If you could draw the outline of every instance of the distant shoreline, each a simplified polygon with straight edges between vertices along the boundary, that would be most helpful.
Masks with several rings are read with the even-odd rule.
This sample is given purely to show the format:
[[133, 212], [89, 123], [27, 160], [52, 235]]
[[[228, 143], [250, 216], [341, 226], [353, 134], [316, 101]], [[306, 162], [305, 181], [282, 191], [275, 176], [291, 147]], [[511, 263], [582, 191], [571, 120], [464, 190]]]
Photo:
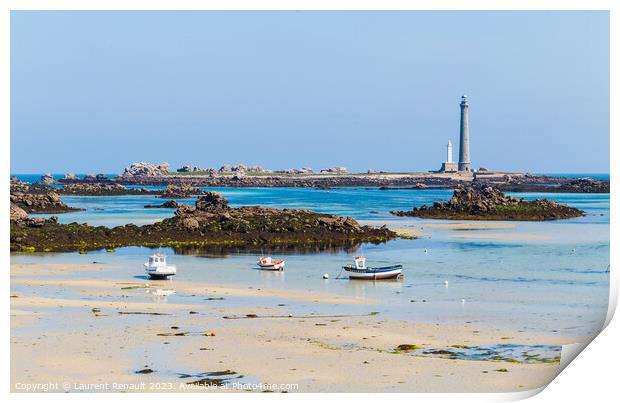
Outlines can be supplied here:
[[[580, 178], [592, 178], [590, 179], [609, 181], [610, 179], [610, 173], [592, 172], [581, 173], [577, 172], [566, 173], [548, 172], [537, 172], [530, 175], [539, 176], [565, 178], [577, 179]], [[11, 172], [10, 177], [14, 176], [24, 182], [33, 183], [39, 180], [45, 174], [44, 172], [36, 173], [15, 173]], [[383, 175], [408, 175], [415, 176], [422, 173], [427, 174], [431, 172], [385, 172]], [[52, 177], [56, 180], [62, 179], [65, 175], [64, 173], [51, 173]], [[111, 179], [121, 175], [121, 173], [103, 173], [106, 177]], [[381, 173], [367, 174], [369, 173], [351, 173], [347, 175], [357, 176], [362, 175], [382, 175]], [[89, 174], [83, 173], [78, 173], [74, 175], [81, 180]], [[274, 176], [283, 175], [285, 174], [262, 174], [262, 176]], [[173, 171], [172, 176], [179, 174]], [[303, 177], [304, 175], [300, 173], [299, 177]], [[318, 176], [322, 175], [320, 174], [313, 174]], [[326, 174], [322, 174], [324, 176], [329, 176]]]
[[[125, 187], [149, 187], [188, 186], [199, 188], [302, 188], [326, 189], [354, 187], [372, 187], [381, 190], [444, 190], [455, 189], [458, 185], [475, 182], [507, 192], [579, 193], [610, 193], [610, 179], [597, 179], [577, 174], [557, 174], [562, 176], [553, 176], [480, 170], [474, 173], [464, 172], [447, 173], [429, 172], [395, 173], [383, 172], [359, 173], [300, 173], [296, 174], [256, 172], [223, 172], [204, 174], [197, 172], [186, 173], [160, 172], [145, 174], [126, 174], [114, 176], [101, 174], [82, 176], [68, 174], [61, 177], [48, 175], [16, 175], [17, 179], [30, 183], [42, 180], [49, 186], [56, 186], [62, 195], [61, 188], [67, 185], [113, 185], [117, 187], [110, 195], [114, 195], [136, 193], [134, 188], [119, 189]], [[149, 188], [141, 191], [148, 192]]]

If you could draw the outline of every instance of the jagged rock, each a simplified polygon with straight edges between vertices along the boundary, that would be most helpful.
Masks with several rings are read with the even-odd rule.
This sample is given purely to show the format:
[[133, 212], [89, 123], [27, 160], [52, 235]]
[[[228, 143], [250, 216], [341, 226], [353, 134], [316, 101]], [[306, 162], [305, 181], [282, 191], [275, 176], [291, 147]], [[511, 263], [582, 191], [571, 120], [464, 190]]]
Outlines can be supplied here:
[[279, 171], [275, 171], [278, 173], [291, 174], [295, 175], [304, 174], [311, 174], [313, 173], [313, 169], [309, 167], [303, 167], [301, 168], [292, 168], [284, 170]]
[[251, 206], [229, 208], [227, 200], [217, 193], [210, 192], [196, 202], [196, 206], [182, 205], [177, 209], [174, 216], [153, 224], [141, 226], [127, 225], [113, 228], [97, 227], [80, 224], [60, 224], [56, 222], [46, 221], [38, 224], [42, 228], [18, 224], [17, 220], [11, 223], [11, 250], [72, 250], [95, 249], [113, 245], [117, 247], [123, 245], [168, 245], [172, 246], [187, 245], [194, 247], [198, 245], [324, 245], [328, 246], [349, 245], [361, 242], [381, 242], [397, 237], [395, 233], [386, 228], [377, 228], [359, 225], [354, 218], [315, 213], [307, 210], [279, 209]]
[[74, 174], [72, 173], [66, 173], [63, 177], [64, 180], [75, 180], [79, 178]]
[[80, 209], [70, 207], [65, 204], [57, 193], [53, 192], [41, 193], [20, 193], [16, 192], [10, 194], [10, 201], [29, 213], [59, 213], [75, 211], [79, 211]]
[[606, 181], [595, 180], [590, 178], [581, 178], [559, 186], [561, 191], [571, 193], [610, 193], [610, 183]]
[[179, 186], [173, 185], [169, 185], [160, 196], [162, 198], [190, 198], [195, 195], [200, 195], [206, 192], [191, 185], [183, 184]]
[[[10, 201], [10, 221], [12, 225], [24, 227], [41, 227], [48, 223], [57, 223], [57, 217], [53, 216], [48, 219], [38, 218], [33, 218], [29, 216], [27, 212], [16, 204]], [[11, 237], [11, 241], [13, 242], [13, 237]]]
[[151, 204], [144, 205], [144, 208], [172, 208], [177, 209], [182, 205], [174, 200], [170, 200], [172, 201], [167, 201], [159, 205]]
[[26, 211], [13, 202], [11, 200], [10, 205], [10, 220], [13, 221], [18, 221], [23, 220], [28, 218], [28, 215]]
[[447, 202], [436, 202], [431, 206], [416, 207], [410, 211], [394, 211], [390, 213], [399, 216], [412, 216], [426, 218], [461, 219], [496, 220], [538, 221], [577, 217], [583, 215], [583, 211], [545, 199], [529, 201], [508, 196], [498, 189], [488, 186], [483, 187], [459, 184], [454, 191], [452, 198]]
[[344, 167], [335, 167], [331, 168], [326, 168], [321, 170], [320, 173], [327, 173], [340, 174], [344, 174], [348, 173], [348, 170]]
[[196, 230], [200, 228], [200, 224], [198, 220], [195, 218], [191, 217], [187, 217], [187, 218], [182, 219], [182, 223], [183, 227], [184, 228], [188, 230]]
[[175, 213], [175, 216], [182, 217], [184, 217], [193, 214], [196, 210], [197, 209], [193, 206], [187, 205], [182, 203]]
[[31, 186], [27, 183], [20, 180], [16, 177], [12, 177], [10, 183], [10, 192], [13, 193], [25, 193], [30, 191]]
[[122, 177], [144, 177], [161, 176], [168, 175], [170, 170], [170, 165], [164, 162], [158, 165], [153, 164], [145, 162], [138, 162], [131, 165], [124, 170]]
[[206, 194], [198, 199], [196, 203], [196, 209], [205, 211], [206, 210], [223, 210], [228, 209], [228, 201], [222, 196], [218, 193], [214, 192], [207, 192]]
[[351, 217], [346, 217], [344, 221], [344, 225], [357, 229], [361, 228], [360, 227], [356, 220], [355, 220]]
[[45, 186], [51, 186], [55, 184], [56, 182], [51, 174], [47, 173], [49, 174], [46, 174], [42, 175], [38, 183]]
[[[225, 164], [220, 167], [218, 171], [220, 173], [245, 172], [248, 171], [248, 167], [243, 164], [232, 165]], [[254, 167], [255, 169], [258, 168], [263, 169], [260, 167]], [[260, 172], [258, 171], [253, 171], [256, 172]]]
[[248, 168], [247, 169], [248, 172], [257, 173], [270, 173], [273, 171], [264, 168], [261, 166], [256, 165]]
[[115, 195], [131, 193], [142, 193], [142, 190], [132, 190], [130, 193], [125, 186], [116, 183], [112, 184], [92, 183], [70, 183], [63, 186], [63, 188], [58, 190], [61, 194], [80, 195]]

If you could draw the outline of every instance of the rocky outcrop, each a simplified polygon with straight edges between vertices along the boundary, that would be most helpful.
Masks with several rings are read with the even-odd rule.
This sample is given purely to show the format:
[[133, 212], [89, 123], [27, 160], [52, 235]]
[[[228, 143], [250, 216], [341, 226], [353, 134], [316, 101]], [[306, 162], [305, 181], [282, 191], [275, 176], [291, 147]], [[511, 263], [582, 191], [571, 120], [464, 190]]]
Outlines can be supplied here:
[[610, 182], [607, 180], [598, 180], [590, 178], [583, 178], [577, 179], [561, 177], [538, 176], [528, 175], [517, 177], [505, 175], [501, 181], [491, 180], [478, 175], [474, 181], [479, 186], [492, 186], [506, 192], [534, 192], [557, 193], [610, 193]]
[[392, 214], [399, 216], [411, 216], [425, 218], [456, 219], [489, 220], [534, 221], [554, 220], [582, 216], [584, 212], [575, 208], [560, 204], [554, 201], [546, 199], [527, 201], [523, 199], [507, 196], [501, 191], [492, 187], [482, 187], [459, 185], [455, 190], [451, 199], [447, 203], [436, 202], [431, 206], [425, 206], [417, 207], [410, 211], [393, 211]]
[[271, 173], [272, 171], [261, 166], [257, 165], [246, 168], [248, 173]]
[[61, 179], [57, 181], [63, 184], [76, 183], [99, 183], [146, 186], [190, 185], [196, 187], [298, 187], [324, 189], [343, 187], [380, 187], [391, 190], [416, 188], [417, 189], [454, 189], [458, 184], [474, 182], [481, 186], [493, 186], [503, 191], [518, 192], [548, 192], [609, 193], [609, 180], [578, 179], [517, 173], [511, 174], [483, 171], [478, 173], [473, 177], [469, 175], [437, 175], [426, 173], [396, 174], [380, 171], [367, 174], [348, 174], [337, 168], [330, 168], [323, 170], [323, 174], [313, 174], [310, 168], [293, 169], [271, 173], [266, 169], [262, 175], [253, 174], [261, 169], [248, 168], [241, 164], [235, 166], [225, 165], [220, 168], [220, 173], [212, 169], [194, 171], [191, 175], [170, 173], [143, 176], [132, 173], [113, 178], [106, 178], [98, 181], [94, 175], [91, 179]]
[[124, 172], [121, 176], [126, 178], [137, 177], [154, 177], [168, 175], [170, 171], [170, 165], [164, 162], [158, 165], [153, 164], [145, 162], [139, 162], [130, 165], [129, 167], [125, 168]]
[[167, 208], [178, 209], [182, 205], [174, 200], [170, 200], [172, 201], [167, 201], [161, 204], [150, 204], [144, 205], [144, 208]]
[[117, 183], [112, 184], [100, 183], [70, 183], [57, 190], [60, 194], [71, 195], [96, 196], [112, 195], [130, 195], [151, 194], [152, 192], [143, 188], [134, 188], [130, 189]]
[[226, 210], [229, 208], [227, 200], [222, 196], [218, 193], [209, 191], [196, 202], [196, 209], [203, 211], [219, 211]]
[[41, 185], [46, 186], [50, 186], [50, 187], [56, 183], [56, 182], [51, 174], [47, 173], [49, 174], [46, 174], [42, 175], [38, 183]]
[[[221, 168], [217, 170], [217, 172], [222, 174], [234, 172], [240, 173], [238, 172], [244, 172], [248, 171], [248, 166], [247, 168], [244, 164], [230, 165], [226, 164], [219, 167]], [[254, 171], [257, 172], [259, 171]]]
[[11, 201], [10, 204], [10, 220], [13, 221], [19, 221], [28, 218], [28, 213], [16, 204], [15, 203]]
[[194, 172], [199, 171], [199, 168], [195, 167], [191, 165], [185, 165], [175, 171], [183, 173], [191, 172]]
[[347, 174], [348, 172], [347, 168], [343, 167], [334, 167], [332, 168], [326, 168], [321, 170], [320, 173], [327, 174]]
[[328, 247], [334, 246], [355, 245], [361, 242], [383, 242], [396, 237], [395, 233], [384, 227], [378, 228], [361, 225], [351, 218], [317, 213], [306, 210], [276, 209], [253, 206], [231, 208], [223, 197], [216, 193], [209, 192], [199, 199], [194, 206], [180, 205], [174, 216], [151, 225], [139, 226], [131, 224], [115, 228], [95, 227], [83, 224], [70, 224], [46, 223], [40, 227], [33, 228], [16, 221], [11, 221], [11, 250], [70, 250], [93, 249], [134, 245], [149, 246], [199, 246], [218, 245], [255, 247], [259, 245], [318, 245]]
[[[33, 218], [29, 216], [27, 212], [16, 204], [12, 202], [10, 204], [10, 222], [12, 226], [15, 225], [21, 227], [28, 227], [32, 228], [45, 226], [43, 225], [48, 224], [57, 224], [57, 217], [53, 216], [47, 219], [39, 218]], [[19, 242], [21, 238], [17, 237], [15, 240]], [[15, 241], [14, 240], [11, 235], [11, 242]]]
[[582, 178], [563, 184], [559, 186], [562, 192], [573, 193], [610, 193], [610, 183], [607, 181], [596, 180], [589, 178]]
[[179, 186], [174, 185], [170, 185], [161, 193], [160, 198], [190, 198], [196, 195], [200, 195], [205, 193], [205, 191], [187, 184], [183, 184]]
[[309, 167], [304, 167], [300, 168], [293, 168], [277, 171], [275, 172], [290, 175], [306, 175], [311, 174], [313, 173], [313, 169]]
[[70, 207], [63, 202], [58, 194], [54, 192], [40, 193], [23, 193], [15, 192], [10, 194], [10, 201], [28, 213], [62, 213], [74, 211], [80, 211], [81, 209]]
[[[179, 208], [169, 223], [185, 229], [209, 231], [230, 231], [244, 233], [276, 234], [305, 233], [327, 234], [331, 233], [355, 235], [364, 233], [373, 230], [369, 227], [362, 227], [352, 217], [342, 217], [326, 214], [318, 214], [308, 210], [276, 209], [257, 206], [248, 206], [236, 208], [229, 207], [227, 200], [219, 194], [214, 192], [209, 192], [196, 201], [195, 206], [184, 205]], [[391, 232], [386, 229], [379, 230], [386, 235]]]
[[201, 176], [188, 175], [153, 177], [127, 178], [119, 178], [114, 181], [125, 185], [135, 185], [166, 186], [171, 185], [180, 186], [184, 184], [196, 187], [232, 187], [236, 188], [255, 187], [286, 187], [307, 188], [328, 189], [338, 187], [357, 187], [361, 186], [376, 187], [384, 186], [397, 187], [414, 186], [422, 182], [431, 188], [454, 188], [459, 183], [451, 178], [439, 177], [412, 177], [400, 176], [392, 178], [387, 178], [379, 175], [367, 176], [354, 175], [296, 176], [270, 175], [258, 176], [236, 174]]
[[12, 177], [10, 183], [10, 192], [13, 193], [24, 193], [29, 192], [31, 187], [28, 183], [21, 181], [16, 177]]

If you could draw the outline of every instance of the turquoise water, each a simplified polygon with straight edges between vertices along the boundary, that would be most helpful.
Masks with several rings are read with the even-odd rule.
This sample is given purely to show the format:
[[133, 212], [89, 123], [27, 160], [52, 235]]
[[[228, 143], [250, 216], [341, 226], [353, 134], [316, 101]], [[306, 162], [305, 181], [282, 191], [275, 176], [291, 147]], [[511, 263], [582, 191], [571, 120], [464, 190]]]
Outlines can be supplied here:
[[[540, 173], [539, 175], [556, 176], [560, 177], [575, 178], [581, 178], [588, 177], [593, 179], [606, 180], [610, 179], [609, 173]], [[39, 180], [42, 174], [11, 174], [17, 177], [21, 180], [28, 183], [33, 183]], [[65, 174], [52, 174], [53, 178], [57, 180], [63, 178]], [[106, 176], [111, 178], [116, 176], [119, 174], [105, 174]], [[81, 178], [86, 176], [86, 174], [81, 173], [75, 175]]]
[[[563, 221], [513, 223], [515, 228], [471, 231], [424, 227], [445, 221], [394, 217], [389, 214], [390, 210], [405, 209], [439, 200], [448, 200], [452, 192], [443, 190], [417, 190], [385, 191], [363, 188], [323, 190], [290, 188], [217, 189], [234, 205], [260, 205], [284, 208], [305, 208], [328, 213], [351, 216], [365, 223], [376, 225], [386, 224], [396, 227], [416, 226], [429, 234], [417, 240], [396, 240], [380, 245], [362, 245], [355, 249], [319, 251], [280, 251], [273, 254], [287, 258], [287, 268], [282, 274], [253, 270], [256, 255], [270, 251], [231, 250], [226, 254], [197, 250], [177, 254], [171, 249], [163, 248], [179, 269], [178, 280], [191, 280], [247, 286], [322, 291], [344, 296], [375, 299], [377, 304], [333, 307], [323, 304], [302, 303], [295, 309], [317, 313], [365, 313], [376, 310], [389, 317], [432, 322], [470, 323], [564, 335], [595, 334], [601, 327], [606, 315], [609, 286], [609, 194], [560, 194], [522, 193], [513, 195], [530, 199], [546, 197], [586, 210], [587, 216]], [[152, 222], [173, 215], [173, 209], [143, 209], [144, 204], [162, 203], [164, 199], [141, 196], [94, 197], [64, 196], [69, 205], [85, 208], [82, 212], [59, 215], [61, 222], [87, 222], [94, 225], [115, 225]], [[73, 253], [13, 256], [14, 262], [101, 262], [113, 266], [109, 271], [77, 273], [73, 276], [100, 276], [114, 278], [142, 278], [141, 265], [153, 250], [137, 247], [118, 249], [116, 253], [94, 252], [84, 255]], [[355, 254], [365, 254], [370, 264], [399, 263], [404, 265], [405, 281], [372, 283], [336, 279], [342, 264], [349, 262]], [[248, 301], [240, 297], [221, 302], [230, 305], [247, 306]], [[193, 296], [175, 294], [168, 297], [169, 302], [184, 301]], [[330, 273], [330, 280], [322, 280], [323, 273]], [[164, 284], [174, 289], [174, 280]]]
[[553, 176], [571, 178], [589, 178], [599, 180], [605, 180], [610, 181], [610, 173], [541, 173], [535, 175], [540, 175]]

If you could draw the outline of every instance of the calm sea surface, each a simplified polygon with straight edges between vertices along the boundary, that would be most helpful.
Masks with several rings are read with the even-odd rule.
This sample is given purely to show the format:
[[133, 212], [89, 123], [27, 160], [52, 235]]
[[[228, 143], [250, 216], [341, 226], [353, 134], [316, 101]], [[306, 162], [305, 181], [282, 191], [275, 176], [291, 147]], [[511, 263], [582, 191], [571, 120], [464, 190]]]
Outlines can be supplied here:
[[[284, 273], [254, 271], [254, 262], [261, 251], [236, 251], [225, 254], [196, 250], [184, 255], [167, 248], [162, 249], [178, 267], [177, 280], [192, 280], [244, 286], [323, 291], [344, 296], [373, 298], [378, 302], [370, 306], [330, 306], [308, 303], [300, 305], [297, 309], [318, 313], [364, 313], [378, 311], [389, 317], [432, 322], [474, 323], [483, 325], [570, 335], [592, 334], [600, 330], [606, 316], [609, 286], [609, 194], [564, 194], [520, 193], [514, 195], [531, 199], [546, 197], [585, 210], [585, 217], [554, 222], [515, 222], [515, 228], [471, 231], [458, 231], [423, 226], [446, 221], [393, 217], [388, 212], [449, 199], [452, 191], [436, 190], [414, 190], [382, 191], [377, 189], [355, 188], [324, 190], [289, 188], [214, 189], [227, 197], [232, 206], [257, 205], [285, 208], [301, 208], [352, 217], [374, 226], [386, 223], [394, 227], [416, 226], [429, 234], [417, 240], [397, 240], [378, 245], [364, 244], [354, 250], [306, 251], [276, 252], [288, 260]], [[64, 202], [86, 211], [58, 215], [61, 222], [86, 222], [93, 225], [115, 226], [129, 223], [146, 224], [171, 216], [173, 209], [143, 209], [144, 204], [162, 203], [165, 199], [143, 196], [88, 197], [63, 196]], [[105, 252], [40, 254], [13, 254], [13, 262], [100, 262], [111, 265], [110, 271], [74, 273], [74, 277], [142, 278], [141, 265], [153, 250], [139, 247], [119, 248], [114, 254]], [[405, 280], [401, 282], [365, 282], [336, 279], [342, 264], [349, 263], [356, 254], [365, 254], [370, 265], [401, 263], [404, 267]], [[186, 301], [193, 296], [176, 294], [168, 297], [169, 302]], [[247, 306], [242, 297], [221, 302], [230, 305]], [[165, 283], [166, 288], [175, 288], [173, 280]], [[322, 280], [323, 273], [331, 274], [329, 280]]]

